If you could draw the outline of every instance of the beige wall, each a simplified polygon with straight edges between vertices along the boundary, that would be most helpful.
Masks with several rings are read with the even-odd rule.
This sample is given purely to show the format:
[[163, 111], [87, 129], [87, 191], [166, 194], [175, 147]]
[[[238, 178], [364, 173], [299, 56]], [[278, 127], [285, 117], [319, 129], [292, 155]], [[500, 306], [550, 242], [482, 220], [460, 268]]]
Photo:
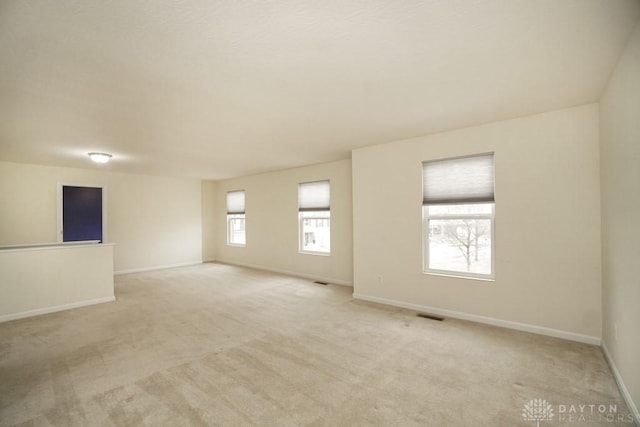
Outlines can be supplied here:
[[[351, 197], [351, 169], [349, 160], [340, 161], [221, 181], [216, 183], [216, 259], [223, 262], [254, 266], [328, 280], [337, 283], [352, 283], [352, 220]], [[331, 184], [331, 256], [301, 254], [298, 250], [298, 183], [324, 179], [329, 179]], [[247, 242], [245, 247], [227, 246], [226, 241], [226, 192], [235, 190], [245, 190]]]
[[[598, 338], [601, 334], [601, 322], [598, 106], [593, 104], [548, 113], [355, 150], [352, 155], [354, 228], [354, 294], [521, 323]], [[422, 161], [491, 151], [495, 152], [496, 194], [495, 233], [496, 239], [495, 282], [427, 275], [423, 274], [422, 249]]]
[[640, 197], [640, 23], [635, 29], [607, 86], [600, 102], [600, 115], [602, 211], [603, 321], [603, 341], [617, 368], [636, 407], [640, 406]]
[[216, 222], [215, 218], [216, 212], [216, 181], [203, 180], [202, 183], [201, 192], [202, 214], [202, 257], [203, 261], [214, 261], [216, 258], [216, 249], [215, 251], [216, 241], [215, 239], [216, 235]]
[[116, 244], [114, 251], [114, 270], [123, 271], [200, 262], [202, 258], [201, 191], [201, 182], [195, 179], [163, 177], [115, 173], [78, 169], [0, 162], [0, 245], [55, 242], [57, 238], [57, 187], [59, 182], [69, 184], [104, 185], [106, 189], [107, 208], [106, 241]]
[[113, 255], [114, 246], [109, 244], [55, 246], [17, 249], [0, 249], [0, 321], [5, 321], [81, 306], [114, 300]]

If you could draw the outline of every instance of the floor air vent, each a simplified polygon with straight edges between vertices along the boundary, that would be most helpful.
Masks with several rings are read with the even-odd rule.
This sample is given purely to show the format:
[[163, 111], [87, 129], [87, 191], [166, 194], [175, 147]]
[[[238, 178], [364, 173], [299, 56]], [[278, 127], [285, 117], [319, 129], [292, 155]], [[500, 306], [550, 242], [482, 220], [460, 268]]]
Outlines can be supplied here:
[[328, 285], [329, 283], [321, 281], [315, 281], [312, 283], [316, 284], [323, 285]]
[[417, 316], [423, 318], [438, 321], [443, 321], [444, 319], [445, 318], [434, 315], [423, 313], [418, 313]]

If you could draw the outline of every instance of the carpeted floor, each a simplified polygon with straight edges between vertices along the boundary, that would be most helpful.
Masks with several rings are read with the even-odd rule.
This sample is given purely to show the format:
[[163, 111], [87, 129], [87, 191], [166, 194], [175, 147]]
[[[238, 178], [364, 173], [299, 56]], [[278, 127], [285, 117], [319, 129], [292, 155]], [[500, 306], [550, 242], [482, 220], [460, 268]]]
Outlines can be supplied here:
[[[441, 322], [420, 318], [412, 311], [351, 301], [351, 287], [318, 285], [302, 279], [218, 264], [196, 266], [116, 277], [116, 302], [0, 324], [0, 425], [110, 426], [247, 425], [274, 426], [346, 426], [369, 425], [400, 426], [533, 426], [586, 425], [631, 425], [628, 412], [599, 347], [450, 319]], [[544, 399], [543, 406], [553, 412], [523, 411], [531, 399]]]

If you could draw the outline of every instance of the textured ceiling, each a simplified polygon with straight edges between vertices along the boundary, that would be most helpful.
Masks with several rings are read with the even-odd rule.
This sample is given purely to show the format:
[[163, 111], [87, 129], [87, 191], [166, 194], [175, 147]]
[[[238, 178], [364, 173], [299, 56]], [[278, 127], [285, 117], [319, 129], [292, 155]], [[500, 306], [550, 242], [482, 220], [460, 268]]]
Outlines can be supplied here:
[[217, 179], [346, 158], [354, 148], [597, 101], [631, 30], [640, 17], [639, 0], [283, 0], [261, 1], [233, 0], [55, 0], [1, 0], [0, 5], [0, 160], [93, 168], [85, 153], [102, 150], [115, 155], [107, 170]]

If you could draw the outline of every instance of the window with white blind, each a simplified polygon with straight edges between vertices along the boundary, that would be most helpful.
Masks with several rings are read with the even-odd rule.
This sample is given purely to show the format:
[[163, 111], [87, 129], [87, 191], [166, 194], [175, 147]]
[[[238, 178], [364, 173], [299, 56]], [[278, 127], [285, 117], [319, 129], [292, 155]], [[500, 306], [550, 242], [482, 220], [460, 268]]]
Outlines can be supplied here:
[[244, 190], [240, 190], [236, 191], [227, 192], [227, 244], [234, 246], [245, 246], [246, 242], [245, 215], [245, 194]]
[[424, 271], [430, 273], [491, 279], [494, 275], [494, 217], [495, 207], [494, 184], [494, 153], [484, 154], [423, 162], [423, 169]]
[[330, 251], [330, 182], [327, 180], [299, 184], [299, 249], [301, 253], [328, 255]]

